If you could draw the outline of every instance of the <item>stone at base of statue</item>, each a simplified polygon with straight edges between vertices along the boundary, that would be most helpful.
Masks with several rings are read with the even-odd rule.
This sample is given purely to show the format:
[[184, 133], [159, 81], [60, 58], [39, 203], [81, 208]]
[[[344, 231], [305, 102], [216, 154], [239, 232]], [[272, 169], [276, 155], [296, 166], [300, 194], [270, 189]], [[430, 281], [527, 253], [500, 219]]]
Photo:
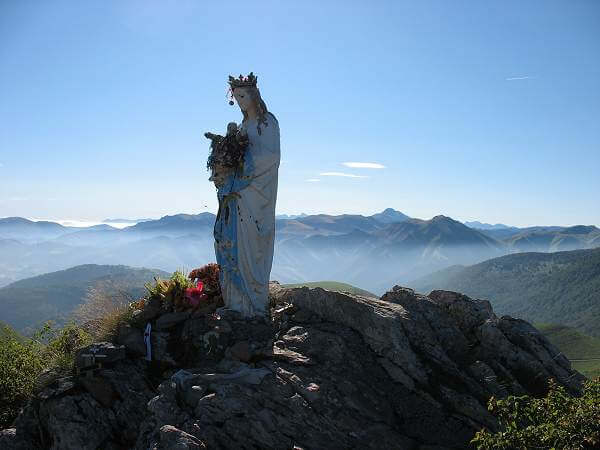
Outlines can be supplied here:
[[222, 318], [226, 318], [232, 320], [240, 320], [244, 319], [242, 313], [233, 309], [223, 306], [223, 307], [216, 308], [215, 313]]
[[108, 342], [97, 342], [99, 343], [94, 343], [79, 350], [76, 355], [75, 364], [77, 368], [82, 368], [93, 366], [97, 363], [108, 364], [125, 359], [126, 355], [126, 350], [124, 345], [116, 346], [112, 343]]
[[185, 370], [181, 369], [171, 376], [171, 380], [176, 383], [177, 388], [182, 391], [186, 391], [193, 381], [198, 378], [197, 375]]
[[105, 407], [110, 408], [119, 397], [119, 395], [115, 390], [110, 381], [100, 377], [86, 377], [78, 379], [78, 383], [90, 393], [94, 398], [97, 401]]
[[48, 386], [41, 392], [36, 396], [43, 401], [52, 397], [56, 397], [60, 396], [73, 389], [76, 385], [74, 378], [70, 376], [68, 377], [62, 377], [56, 380]]

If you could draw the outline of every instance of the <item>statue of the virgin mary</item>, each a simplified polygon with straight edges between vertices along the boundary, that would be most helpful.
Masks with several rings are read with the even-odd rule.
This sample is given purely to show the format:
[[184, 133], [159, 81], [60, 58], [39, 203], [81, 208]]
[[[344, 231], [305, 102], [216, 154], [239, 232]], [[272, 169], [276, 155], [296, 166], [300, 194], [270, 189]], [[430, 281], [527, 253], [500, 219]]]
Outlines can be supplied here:
[[275, 226], [275, 210], [278, 182], [278, 170], [280, 162], [280, 140], [279, 125], [275, 116], [267, 110], [256, 83], [257, 79], [252, 72], [246, 77], [229, 77], [231, 105], [234, 97], [243, 114], [243, 120], [239, 127], [239, 131], [246, 134], [248, 143], [243, 156], [243, 164], [231, 170], [224, 171], [216, 176], [221, 181], [216, 183], [219, 208], [214, 228], [216, 262], [220, 265], [220, 282], [225, 308], [240, 312], [244, 317], [267, 316], [269, 309], [268, 284], [273, 261]]

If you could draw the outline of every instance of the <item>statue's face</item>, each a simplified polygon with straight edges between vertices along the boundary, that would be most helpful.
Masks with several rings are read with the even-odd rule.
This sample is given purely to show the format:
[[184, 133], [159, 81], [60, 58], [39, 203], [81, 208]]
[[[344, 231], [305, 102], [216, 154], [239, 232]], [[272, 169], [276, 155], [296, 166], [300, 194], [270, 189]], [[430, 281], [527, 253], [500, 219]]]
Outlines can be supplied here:
[[246, 111], [251, 108], [252, 108], [253, 104], [253, 100], [251, 96], [248, 88], [244, 87], [238, 87], [233, 90], [233, 95], [241, 110]]

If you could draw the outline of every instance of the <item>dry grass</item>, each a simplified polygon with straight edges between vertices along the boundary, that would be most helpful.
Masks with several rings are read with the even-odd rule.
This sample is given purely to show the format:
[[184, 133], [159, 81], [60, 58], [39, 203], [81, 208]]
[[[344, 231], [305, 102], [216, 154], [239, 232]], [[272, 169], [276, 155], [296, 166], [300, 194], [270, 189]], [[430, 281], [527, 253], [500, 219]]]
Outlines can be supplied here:
[[95, 340], [112, 340], [116, 335], [119, 325], [130, 319], [132, 311], [128, 305], [135, 300], [124, 288], [121, 284], [112, 280], [103, 280], [88, 289], [85, 301], [74, 313], [75, 320], [93, 336]]

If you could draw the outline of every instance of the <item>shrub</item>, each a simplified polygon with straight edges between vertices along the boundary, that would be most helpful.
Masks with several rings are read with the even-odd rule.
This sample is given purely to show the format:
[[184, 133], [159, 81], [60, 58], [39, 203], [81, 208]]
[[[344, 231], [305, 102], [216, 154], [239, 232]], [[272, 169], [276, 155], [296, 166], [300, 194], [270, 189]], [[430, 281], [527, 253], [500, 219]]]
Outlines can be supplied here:
[[20, 407], [30, 396], [34, 388], [36, 377], [44, 368], [43, 360], [41, 356], [42, 347], [37, 342], [20, 336], [9, 327], [3, 325], [0, 338], [0, 429], [9, 425], [16, 415]]
[[73, 322], [69, 322], [63, 328], [56, 330], [46, 324], [45, 332], [47, 335], [47, 343], [42, 351], [42, 355], [45, 367], [54, 369], [57, 376], [69, 373], [73, 370], [75, 357], [77, 351], [93, 342], [93, 336], [82, 328], [78, 326]]
[[54, 329], [48, 321], [30, 337], [23, 337], [7, 326], [3, 326], [0, 332], [0, 428], [10, 425], [20, 409], [36, 390], [45, 386], [37, 384], [43, 371], [47, 371], [49, 375], [45, 379], [46, 384], [59, 376], [68, 374], [72, 370], [75, 353], [81, 348], [93, 342], [91, 336], [73, 323], [69, 323], [61, 329]]
[[569, 396], [564, 387], [551, 378], [548, 393], [544, 398], [533, 398], [527, 395], [521, 396], [509, 396], [505, 399], [490, 398], [487, 409], [498, 417], [501, 430], [497, 433], [491, 433], [485, 428], [476, 433], [471, 442], [478, 449], [591, 449], [600, 447], [600, 378], [585, 381], [582, 395], [578, 397]]
[[88, 289], [84, 303], [78, 307], [74, 314], [75, 320], [79, 323], [92, 335], [95, 340], [110, 341], [115, 337], [118, 329], [121, 324], [130, 320], [134, 309], [130, 305], [134, 303], [132, 297], [125, 289], [123, 285], [112, 280], [103, 280]]

